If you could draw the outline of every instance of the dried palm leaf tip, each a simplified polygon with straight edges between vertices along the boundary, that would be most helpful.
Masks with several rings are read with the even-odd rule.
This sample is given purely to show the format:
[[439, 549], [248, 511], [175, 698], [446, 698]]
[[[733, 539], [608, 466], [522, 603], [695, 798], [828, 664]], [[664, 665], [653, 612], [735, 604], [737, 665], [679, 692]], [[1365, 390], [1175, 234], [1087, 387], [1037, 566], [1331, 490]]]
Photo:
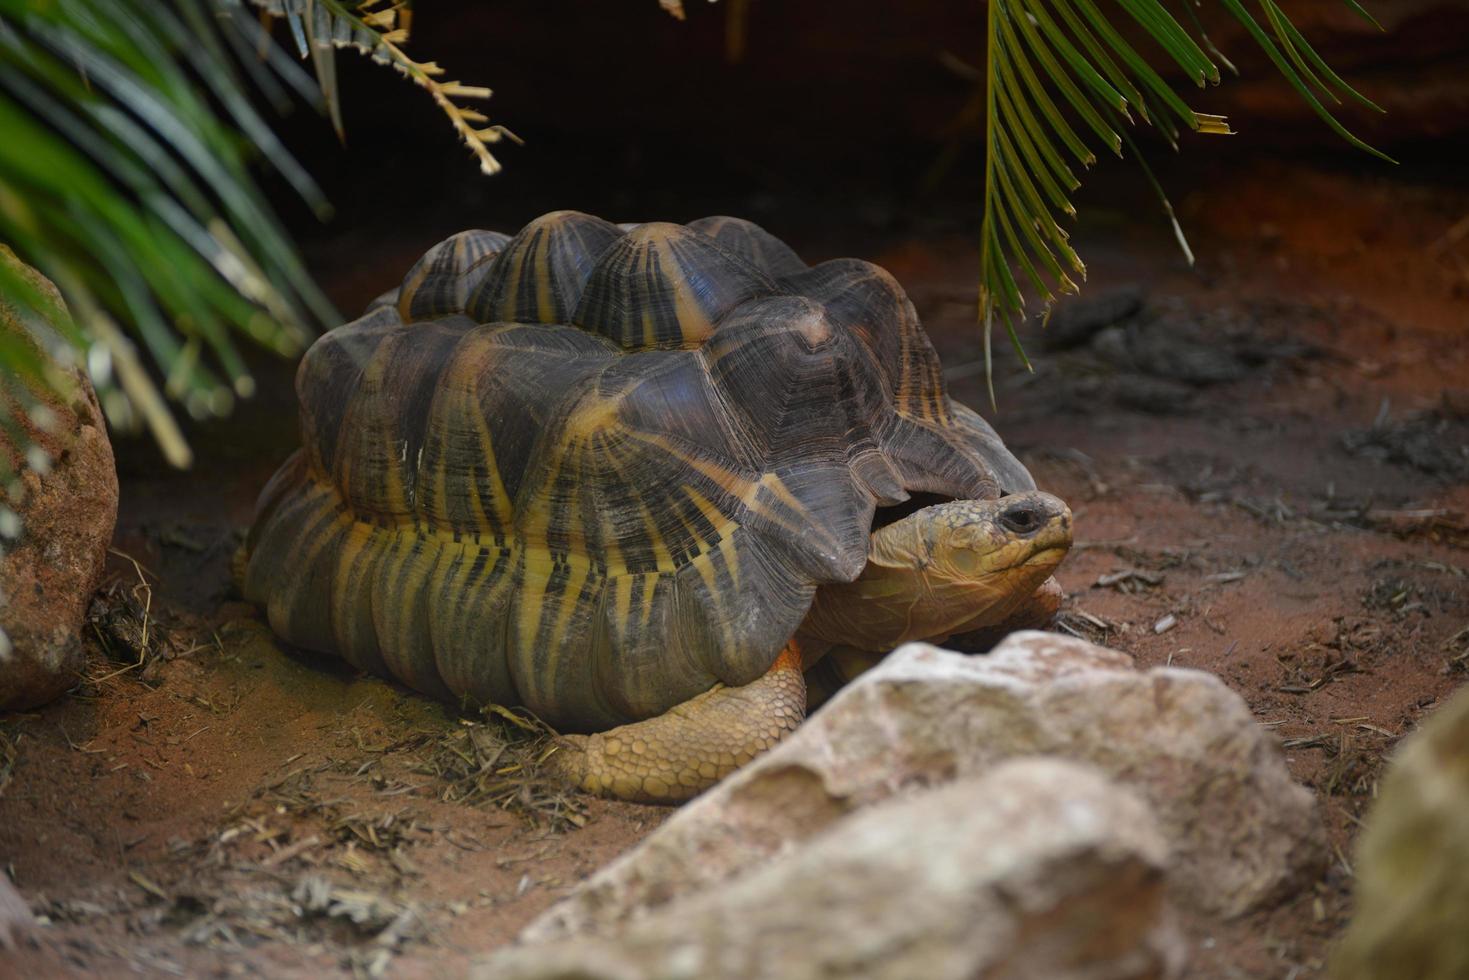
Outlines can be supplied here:
[[482, 173], [492, 176], [502, 168], [488, 146], [506, 138], [519, 143], [513, 133], [499, 125], [484, 125], [490, 121], [484, 113], [460, 104], [465, 99], [488, 99], [493, 94], [489, 88], [443, 79], [444, 69], [433, 61], [417, 61], [402, 49], [410, 37], [411, 9], [406, 3], [384, 4], [384, 0], [367, 0], [354, 4], [331, 0], [255, 0], [271, 15], [286, 18], [302, 58], [311, 58], [334, 128], [344, 137], [334, 60], [335, 48], [352, 48], [382, 64], [386, 64], [427, 91], [477, 159]]

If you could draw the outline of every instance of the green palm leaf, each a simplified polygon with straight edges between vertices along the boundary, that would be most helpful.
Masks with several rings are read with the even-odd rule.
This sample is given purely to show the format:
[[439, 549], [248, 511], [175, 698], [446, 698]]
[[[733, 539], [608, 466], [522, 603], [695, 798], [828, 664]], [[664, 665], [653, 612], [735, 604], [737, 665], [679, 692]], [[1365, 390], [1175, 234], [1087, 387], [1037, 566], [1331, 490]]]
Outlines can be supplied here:
[[[443, 79], [437, 66], [405, 55], [409, 5], [378, 0], [253, 0], [265, 13], [264, 23], [240, 0], [0, 0], [0, 229], [0, 241], [57, 283], [75, 318], [51, 307], [16, 269], [0, 263], [0, 299], [23, 326], [22, 337], [0, 335], [0, 435], [15, 452], [0, 452], [0, 548], [19, 531], [13, 508], [22, 492], [17, 468], [47, 465], [27, 431], [48, 421], [46, 401], [63, 397], [69, 375], [50, 364], [86, 366], [111, 423], [121, 430], [147, 426], [171, 464], [186, 466], [192, 456], [169, 406], [170, 399], [196, 418], [223, 414], [255, 388], [237, 344], [244, 339], [284, 354], [300, 351], [318, 324], [338, 318], [311, 280], [286, 234], [252, 180], [250, 168], [258, 157], [278, 171], [321, 216], [330, 211], [321, 191], [281, 144], [247, 99], [246, 78], [279, 108], [289, 107], [291, 92], [322, 104], [340, 133], [341, 119], [333, 59], [336, 48], [350, 47], [396, 69], [427, 90], [489, 174], [500, 168], [487, 146], [509, 134], [460, 102], [490, 92]], [[317, 75], [315, 82], [269, 37], [269, 14], [282, 17]]]
[[[144, 0], [0, 0], [0, 130], [7, 134], [0, 152], [0, 239], [58, 283], [77, 320], [44, 316], [10, 276], [0, 290], [29, 322], [50, 321], [58, 332], [39, 343], [64, 361], [85, 357], [112, 422], [123, 428], [146, 423], [172, 463], [186, 465], [190, 453], [161, 395], [120, 323], [125, 321], [166, 375], [165, 391], [194, 415], [219, 414], [254, 388], [234, 339], [238, 335], [286, 352], [301, 348], [313, 321], [333, 316], [249, 175], [246, 138], [319, 209], [326, 207], [318, 189], [273, 137], [241, 93], [235, 64], [223, 54], [221, 35], [229, 21], [206, 16], [194, 0], [163, 4]], [[6, 392], [42, 393], [55, 388], [34, 364], [6, 356], [0, 363], [0, 387]], [[0, 489], [13, 490], [10, 460], [0, 458]], [[208, 100], [212, 95], [226, 110], [223, 119]], [[0, 415], [16, 408], [0, 398]]]
[[[1061, 294], [1075, 293], [1086, 272], [1059, 220], [1076, 214], [1066, 195], [1079, 185], [1066, 157], [1086, 168], [1096, 159], [1091, 145], [1099, 145], [1121, 156], [1124, 146], [1137, 157], [1190, 264], [1194, 259], [1166, 196], [1138, 152], [1128, 127], [1136, 118], [1153, 125], [1176, 148], [1181, 127], [1208, 134], [1229, 134], [1224, 118], [1193, 111], [1092, 0], [988, 0], [984, 206], [981, 236], [980, 314], [983, 327], [987, 382], [994, 402], [990, 339], [996, 324], [1002, 325], [1023, 362], [1029, 368], [1016, 327], [1036, 302], [1046, 313]], [[1336, 132], [1356, 147], [1388, 160], [1343, 127], [1322, 100], [1339, 101], [1338, 92], [1381, 111], [1331, 70], [1274, 0], [1258, 0], [1263, 25], [1237, 0], [1218, 0], [1240, 23], [1312, 109]], [[1182, 1], [1199, 41], [1157, 0], [1117, 0], [1120, 7], [1191, 81], [1200, 86], [1221, 81], [1214, 58], [1234, 70], [1208, 39], [1187, 0]], [[1355, 0], [1345, 0], [1354, 11], [1375, 24]]]

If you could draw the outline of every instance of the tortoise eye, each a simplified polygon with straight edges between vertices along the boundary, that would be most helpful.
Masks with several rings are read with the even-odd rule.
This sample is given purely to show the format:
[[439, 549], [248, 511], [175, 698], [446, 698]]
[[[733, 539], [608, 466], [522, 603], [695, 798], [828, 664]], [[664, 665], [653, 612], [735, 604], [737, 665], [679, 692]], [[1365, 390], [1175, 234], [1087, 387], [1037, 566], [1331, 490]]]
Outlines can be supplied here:
[[1025, 535], [1038, 531], [1044, 522], [1044, 518], [1040, 510], [1032, 503], [1027, 501], [1010, 505], [1001, 511], [998, 518], [1000, 524], [1006, 529], [1016, 534]]

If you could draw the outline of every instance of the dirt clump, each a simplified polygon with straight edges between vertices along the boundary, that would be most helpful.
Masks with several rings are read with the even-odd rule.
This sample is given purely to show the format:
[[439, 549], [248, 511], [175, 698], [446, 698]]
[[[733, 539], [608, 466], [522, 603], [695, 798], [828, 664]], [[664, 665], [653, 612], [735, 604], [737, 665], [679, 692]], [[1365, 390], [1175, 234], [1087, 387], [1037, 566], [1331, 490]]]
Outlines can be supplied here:
[[1384, 403], [1379, 419], [1369, 428], [1350, 430], [1342, 435], [1342, 446], [1348, 452], [1362, 457], [1409, 467], [1429, 476], [1452, 481], [1469, 480], [1469, 412], [1451, 404], [1446, 398], [1443, 405], [1396, 420], [1387, 417], [1388, 403]]

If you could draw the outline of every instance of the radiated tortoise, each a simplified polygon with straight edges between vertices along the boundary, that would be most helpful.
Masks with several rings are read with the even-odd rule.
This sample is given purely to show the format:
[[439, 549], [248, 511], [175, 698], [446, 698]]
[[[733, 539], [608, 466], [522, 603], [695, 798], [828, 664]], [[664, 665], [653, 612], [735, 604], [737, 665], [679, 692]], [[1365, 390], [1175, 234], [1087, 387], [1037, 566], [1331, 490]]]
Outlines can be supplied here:
[[1062, 501], [1036, 490], [1031, 477], [979, 415], [948, 398], [937, 357], [901, 287], [879, 266], [849, 258], [809, 266], [758, 225], [732, 218], [620, 226], [577, 212], [556, 212], [533, 221], [514, 236], [468, 230], [435, 246], [361, 318], [324, 334], [306, 354], [297, 374], [303, 444], [264, 489], [241, 558], [242, 588], [282, 638], [443, 698], [524, 706], [569, 735], [554, 761], [586, 789], [631, 799], [672, 800], [692, 796], [796, 727], [807, 709], [803, 669], [862, 662], [901, 643], [1033, 619], [1053, 609], [1046, 583], [1070, 544], [1070, 515]]

